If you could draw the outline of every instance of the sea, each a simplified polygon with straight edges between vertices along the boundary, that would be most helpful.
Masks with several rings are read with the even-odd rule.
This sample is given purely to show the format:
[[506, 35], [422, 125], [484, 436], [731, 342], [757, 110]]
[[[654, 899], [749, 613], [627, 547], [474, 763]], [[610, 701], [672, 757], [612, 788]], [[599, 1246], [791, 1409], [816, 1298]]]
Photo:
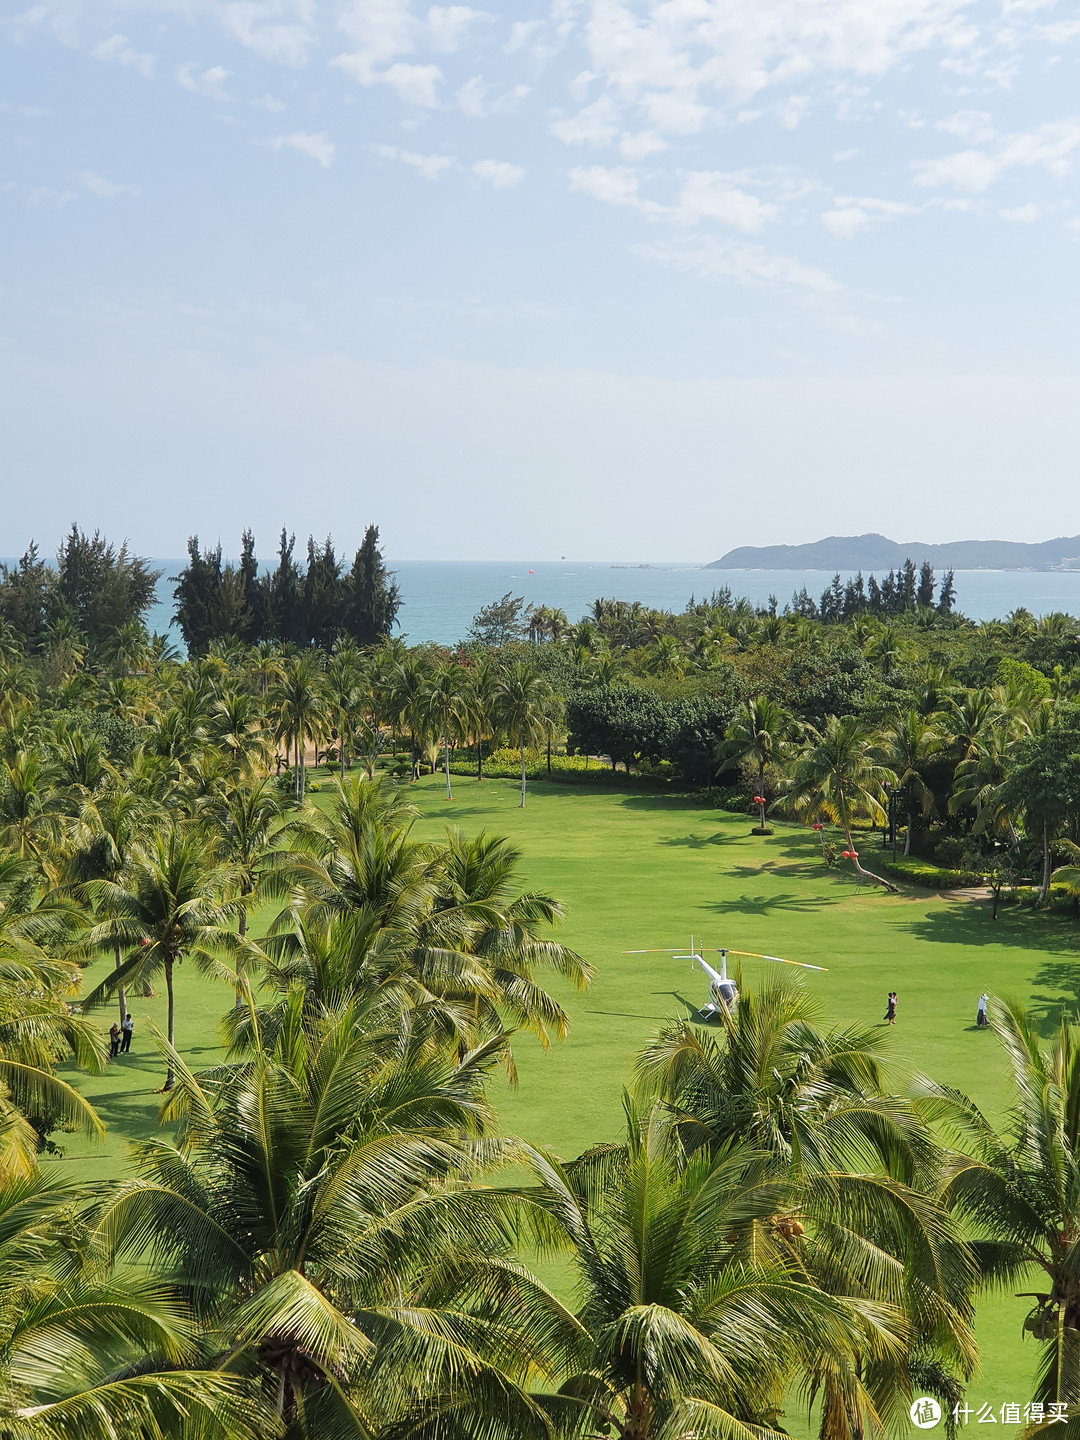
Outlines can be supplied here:
[[[597, 598], [638, 601], [649, 607], [677, 611], [723, 587], [764, 607], [774, 595], [781, 609], [802, 586], [817, 598], [831, 581], [834, 573], [816, 570], [718, 570], [683, 562], [624, 563], [597, 561], [388, 561], [402, 596], [398, 631], [409, 643], [451, 645], [465, 637], [476, 611], [507, 593], [522, 597], [527, 604], [562, 608], [572, 623], [584, 616]], [[1002, 618], [1021, 606], [1038, 615], [1058, 610], [1080, 616], [1080, 572], [971, 570], [955, 572], [956, 608], [974, 620]], [[174, 580], [184, 560], [154, 560], [161, 573], [155, 602], [147, 616], [149, 629], [181, 642], [172, 620]]]

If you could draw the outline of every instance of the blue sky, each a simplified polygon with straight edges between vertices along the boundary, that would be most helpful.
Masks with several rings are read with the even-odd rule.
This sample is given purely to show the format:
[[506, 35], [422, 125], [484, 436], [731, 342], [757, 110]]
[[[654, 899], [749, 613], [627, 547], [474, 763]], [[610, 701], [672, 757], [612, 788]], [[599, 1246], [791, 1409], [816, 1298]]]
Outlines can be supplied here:
[[395, 558], [581, 557], [711, 559], [734, 544], [796, 541], [868, 529], [929, 540], [978, 535], [1030, 539], [1080, 531], [1077, 270], [1080, 259], [1080, 11], [1053, 0], [555, 0], [475, 7], [389, 0], [11, 0], [0, 18], [0, 453], [5, 489], [0, 553], [17, 553], [33, 533], [50, 549], [71, 519], [129, 536], [144, 552], [177, 554], [191, 531], [227, 544], [250, 522], [269, 552], [278, 526], [337, 535], [346, 546], [374, 518]]

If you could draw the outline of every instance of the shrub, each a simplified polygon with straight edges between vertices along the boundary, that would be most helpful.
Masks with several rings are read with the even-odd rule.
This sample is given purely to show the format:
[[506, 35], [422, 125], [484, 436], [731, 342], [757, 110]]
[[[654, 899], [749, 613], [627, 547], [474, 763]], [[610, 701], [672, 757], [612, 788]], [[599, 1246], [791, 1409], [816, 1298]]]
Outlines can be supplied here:
[[938, 889], [962, 888], [985, 884], [985, 876], [979, 872], [947, 868], [928, 861], [911, 857], [901, 858], [894, 861], [881, 861], [880, 868], [886, 873], [912, 883]]

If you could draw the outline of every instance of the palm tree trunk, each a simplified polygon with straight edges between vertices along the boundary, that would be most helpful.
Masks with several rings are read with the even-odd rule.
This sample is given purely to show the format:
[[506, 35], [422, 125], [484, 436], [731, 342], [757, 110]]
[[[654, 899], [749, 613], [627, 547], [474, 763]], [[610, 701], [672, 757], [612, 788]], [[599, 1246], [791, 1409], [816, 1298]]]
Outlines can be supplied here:
[[905, 857], [909, 857], [914, 826], [914, 809], [909, 804], [907, 830], [903, 853]]
[[547, 739], [546, 767], [549, 780], [552, 772], [552, 740], [549, 732]]
[[891, 893], [899, 893], [896, 885], [887, 879], [863, 868], [858, 858], [849, 828], [845, 825], [844, 832], [846, 846], [852, 857], [853, 868], [860, 877], [881, 886]]
[[[122, 1024], [127, 1015], [126, 1002], [126, 988], [122, 985], [118, 985], [117, 992], [119, 1005], [120, 1023]], [[122, 964], [120, 944], [116, 943], [114, 952], [115, 962], [115, 968], [119, 970]]]
[[478, 733], [477, 740], [477, 782], [482, 781], [483, 775], [482, 734]]
[[444, 750], [445, 772], [447, 797], [448, 801], [453, 799], [451, 787], [451, 783], [449, 761], [449, 741], [448, 735], [444, 737]]
[[1049, 895], [1051, 872], [1051, 860], [1047, 824], [1044, 820], [1042, 827], [1042, 843], [1043, 873], [1040, 891], [1038, 898], [1038, 904], [1045, 904]]
[[[167, 994], [167, 1037], [170, 1049], [174, 1048], [175, 1035], [174, 1026], [174, 1011], [173, 962], [172, 957], [167, 957], [164, 965]], [[170, 1058], [167, 1068], [165, 1083], [163, 1089], [168, 1092], [174, 1087], [175, 1081], [174, 1069]]]
[[339, 773], [342, 784], [345, 776], [345, 733], [344, 712], [342, 712], [342, 722], [339, 727]]
[[[236, 981], [235, 1008], [238, 1012], [242, 1007], [242, 959], [238, 955], [236, 963]], [[238, 933], [241, 940], [246, 939], [247, 921], [246, 907], [242, 907], [239, 912]], [[243, 897], [250, 893], [246, 886], [241, 891]]]
[[525, 747], [523, 742], [520, 747], [521, 761], [521, 796], [519, 808], [524, 808], [526, 801], [526, 770]]

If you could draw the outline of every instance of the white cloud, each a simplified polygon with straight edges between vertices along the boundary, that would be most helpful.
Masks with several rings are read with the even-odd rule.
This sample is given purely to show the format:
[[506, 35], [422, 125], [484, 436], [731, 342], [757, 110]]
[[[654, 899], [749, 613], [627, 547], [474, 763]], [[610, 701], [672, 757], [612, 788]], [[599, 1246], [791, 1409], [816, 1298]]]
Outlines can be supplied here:
[[553, 122], [550, 127], [552, 133], [565, 144], [586, 144], [600, 148], [612, 144], [619, 132], [618, 111], [611, 97], [605, 95], [573, 116]]
[[837, 238], [848, 239], [877, 223], [903, 216], [918, 214], [920, 208], [905, 203], [866, 197], [859, 198], [837, 197], [834, 202], [835, 208], [822, 214], [821, 219], [826, 228]]
[[434, 154], [423, 154], [388, 145], [375, 145], [371, 147], [374, 153], [385, 159], [397, 161], [414, 169], [426, 180], [433, 181], [442, 173], [456, 164], [452, 157]]
[[716, 220], [746, 233], [759, 233], [766, 223], [777, 218], [779, 211], [776, 205], [762, 201], [756, 196], [732, 183], [732, 177], [717, 172], [692, 172], [687, 176], [677, 207], [677, 217], [689, 223], [702, 219]]
[[466, 6], [453, 5], [449, 6], [432, 6], [429, 10], [426, 19], [427, 38], [433, 49], [443, 53], [451, 53], [457, 50], [466, 37], [469, 27], [477, 21], [492, 19], [486, 12], [476, 10]]
[[288, 148], [314, 159], [322, 168], [327, 169], [332, 165], [336, 150], [335, 144], [326, 133], [296, 132], [290, 135], [277, 136], [269, 141], [270, 148], [276, 151]]
[[1000, 217], [1008, 221], [1020, 223], [1033, 223], [1041, 218], [1041, 211], [1035, 203], [1029, 203], [1012, 209], [1002, 209], [998, 212]]
[[998, 133], [992, 122], [992, 116], [986, 111], [962, 110], [935, 123], [935, 129], [975, 144], [980, 144], [995, 138]]
[[1016, 167], [1041, 167], [1060, 178], [1070, 170], [1072, 152], [1080, 146], [1080, 119], [1070, 119], [1047, 123], [1028, 131], [1002, 136], [995, 148], [980, 150], [970, 149], [934, 160], [914, 162], [915, 183], [930, 187], [946, 186], [971, 193], [981, 193], [990, 187], [1007, 171]]
[[523, 168], [513, 164], [492, 159], [477, 161], [472, 167], [473, 173], [497, 190], [501, 190], [515, 187], [523, 181], [525, 173]]
[[176, 78], [181, 87], [206, 98], [225, 103], [231, 99], [224, 87], [224, 82], [232, 72], [220, 66], [213, 66], [199, 74], [195, 73], [197, 67], [191, 63], [178, 66], [176, 70]]
[[294, 67], [300, 67], [307, 63], [309, 51], [315, 40], [314, 22], [316, 17], [315, 0], [230, 0], [220, 8], [220, 20], [235, 38], [264, 59]]
[[272, 113], [282, 113], [286, 108], [285, 104], [277, 98], [267, 94], [251, 102], [254, 108], [260, 109]]
[[[585, 32], [591, 70], [602, 76], [621, 103], [640, 103], [654, 125], [693, 134], [713, 104], [741, 107], [764, 90], [811, 80], [884, 75], [912, 54], [936, 48], [950, 54], [971, 48], [978, 31], [965, 18], [969, 0], [778, 0], [756, 0], [751, 8], [740, 0], [649, 0], [645, 5], [628, 0], [590, 0]], [[782, 113], [789, 123], [800, 118], [805, 101], [794, 96]]]
[[843, 288], [833, 278], [786, 255], [768, 251], [752, 242], [704, 238], [692, 241], [671, 241], [631, 246], [632, 251], [640, 257], [707, 279], [732, 278], [746, 285], [788, 288], [821, 297], [838, 293]]
[[387, 84], [405, 103], [432, 110], [438, 106], [437, 86], [443, 77], [441, 69], [433, 64], [415, 64], [398, 58], [412, 53], [422, 44], [448, 44], [466, 23], [483, 14], [464, 7], [433, 7], [426, 22], [420, 21], [412, 12], [409, 0], [350, 0], [339, 16], [338, 26], [354, 43], [354, 49], [335, 58], [331, 64], [343, 70], [364, 86]]
[[27, 196], [26, 203], [30, 208], [50, 208], [61, 209], [77, 196], [75, 191], [60, 191], [54, 188], [45, 186], [32, 189]]
[[153, 73], [155, 58], [153, 54], [138, 51], [123, 34], [115, 34], [96, 45], [92, 53], [98, 59], [134, 69], [145, 78], [149, 79]]
[[623, 133], [619, 142], [619, 149], [622, 156], [629, 160], [641, 160], [652, 154], [663, 152], [669, 148], [668, 143], [650, 131], [644, 131], [637, 134]]
[[577, 167], [569, 172], [570, 189], [605, 203], [638, 207], [641, 203], [638, 191], [639, 179], [635, 171], [626, 166], [606, 167], [597, 165], [589, 167]]
[[482, 76], [477, 75], [471, 78], [460, 87], [455, 96], [459, 110], [470, 118], [480, 118], [510, 110], [530, 93], [530, 86], [518, 84], [497, 95], [491, 95], [491, 87], [485, 83]]
[[140, 192], [139, 187], [132, 184], [116, 183], [95, 172], [83, 171], [74, 176], [84, 190], [98, 198], [105, 199], [113, 199], [122, 196], [137, 196]]
[[517, 21], [512, 27], [510, 36], [505, 47], [506, 53], [513, 53], [525, 47], [529, 42], [543, 27], [543, 22], [539, 20]]

